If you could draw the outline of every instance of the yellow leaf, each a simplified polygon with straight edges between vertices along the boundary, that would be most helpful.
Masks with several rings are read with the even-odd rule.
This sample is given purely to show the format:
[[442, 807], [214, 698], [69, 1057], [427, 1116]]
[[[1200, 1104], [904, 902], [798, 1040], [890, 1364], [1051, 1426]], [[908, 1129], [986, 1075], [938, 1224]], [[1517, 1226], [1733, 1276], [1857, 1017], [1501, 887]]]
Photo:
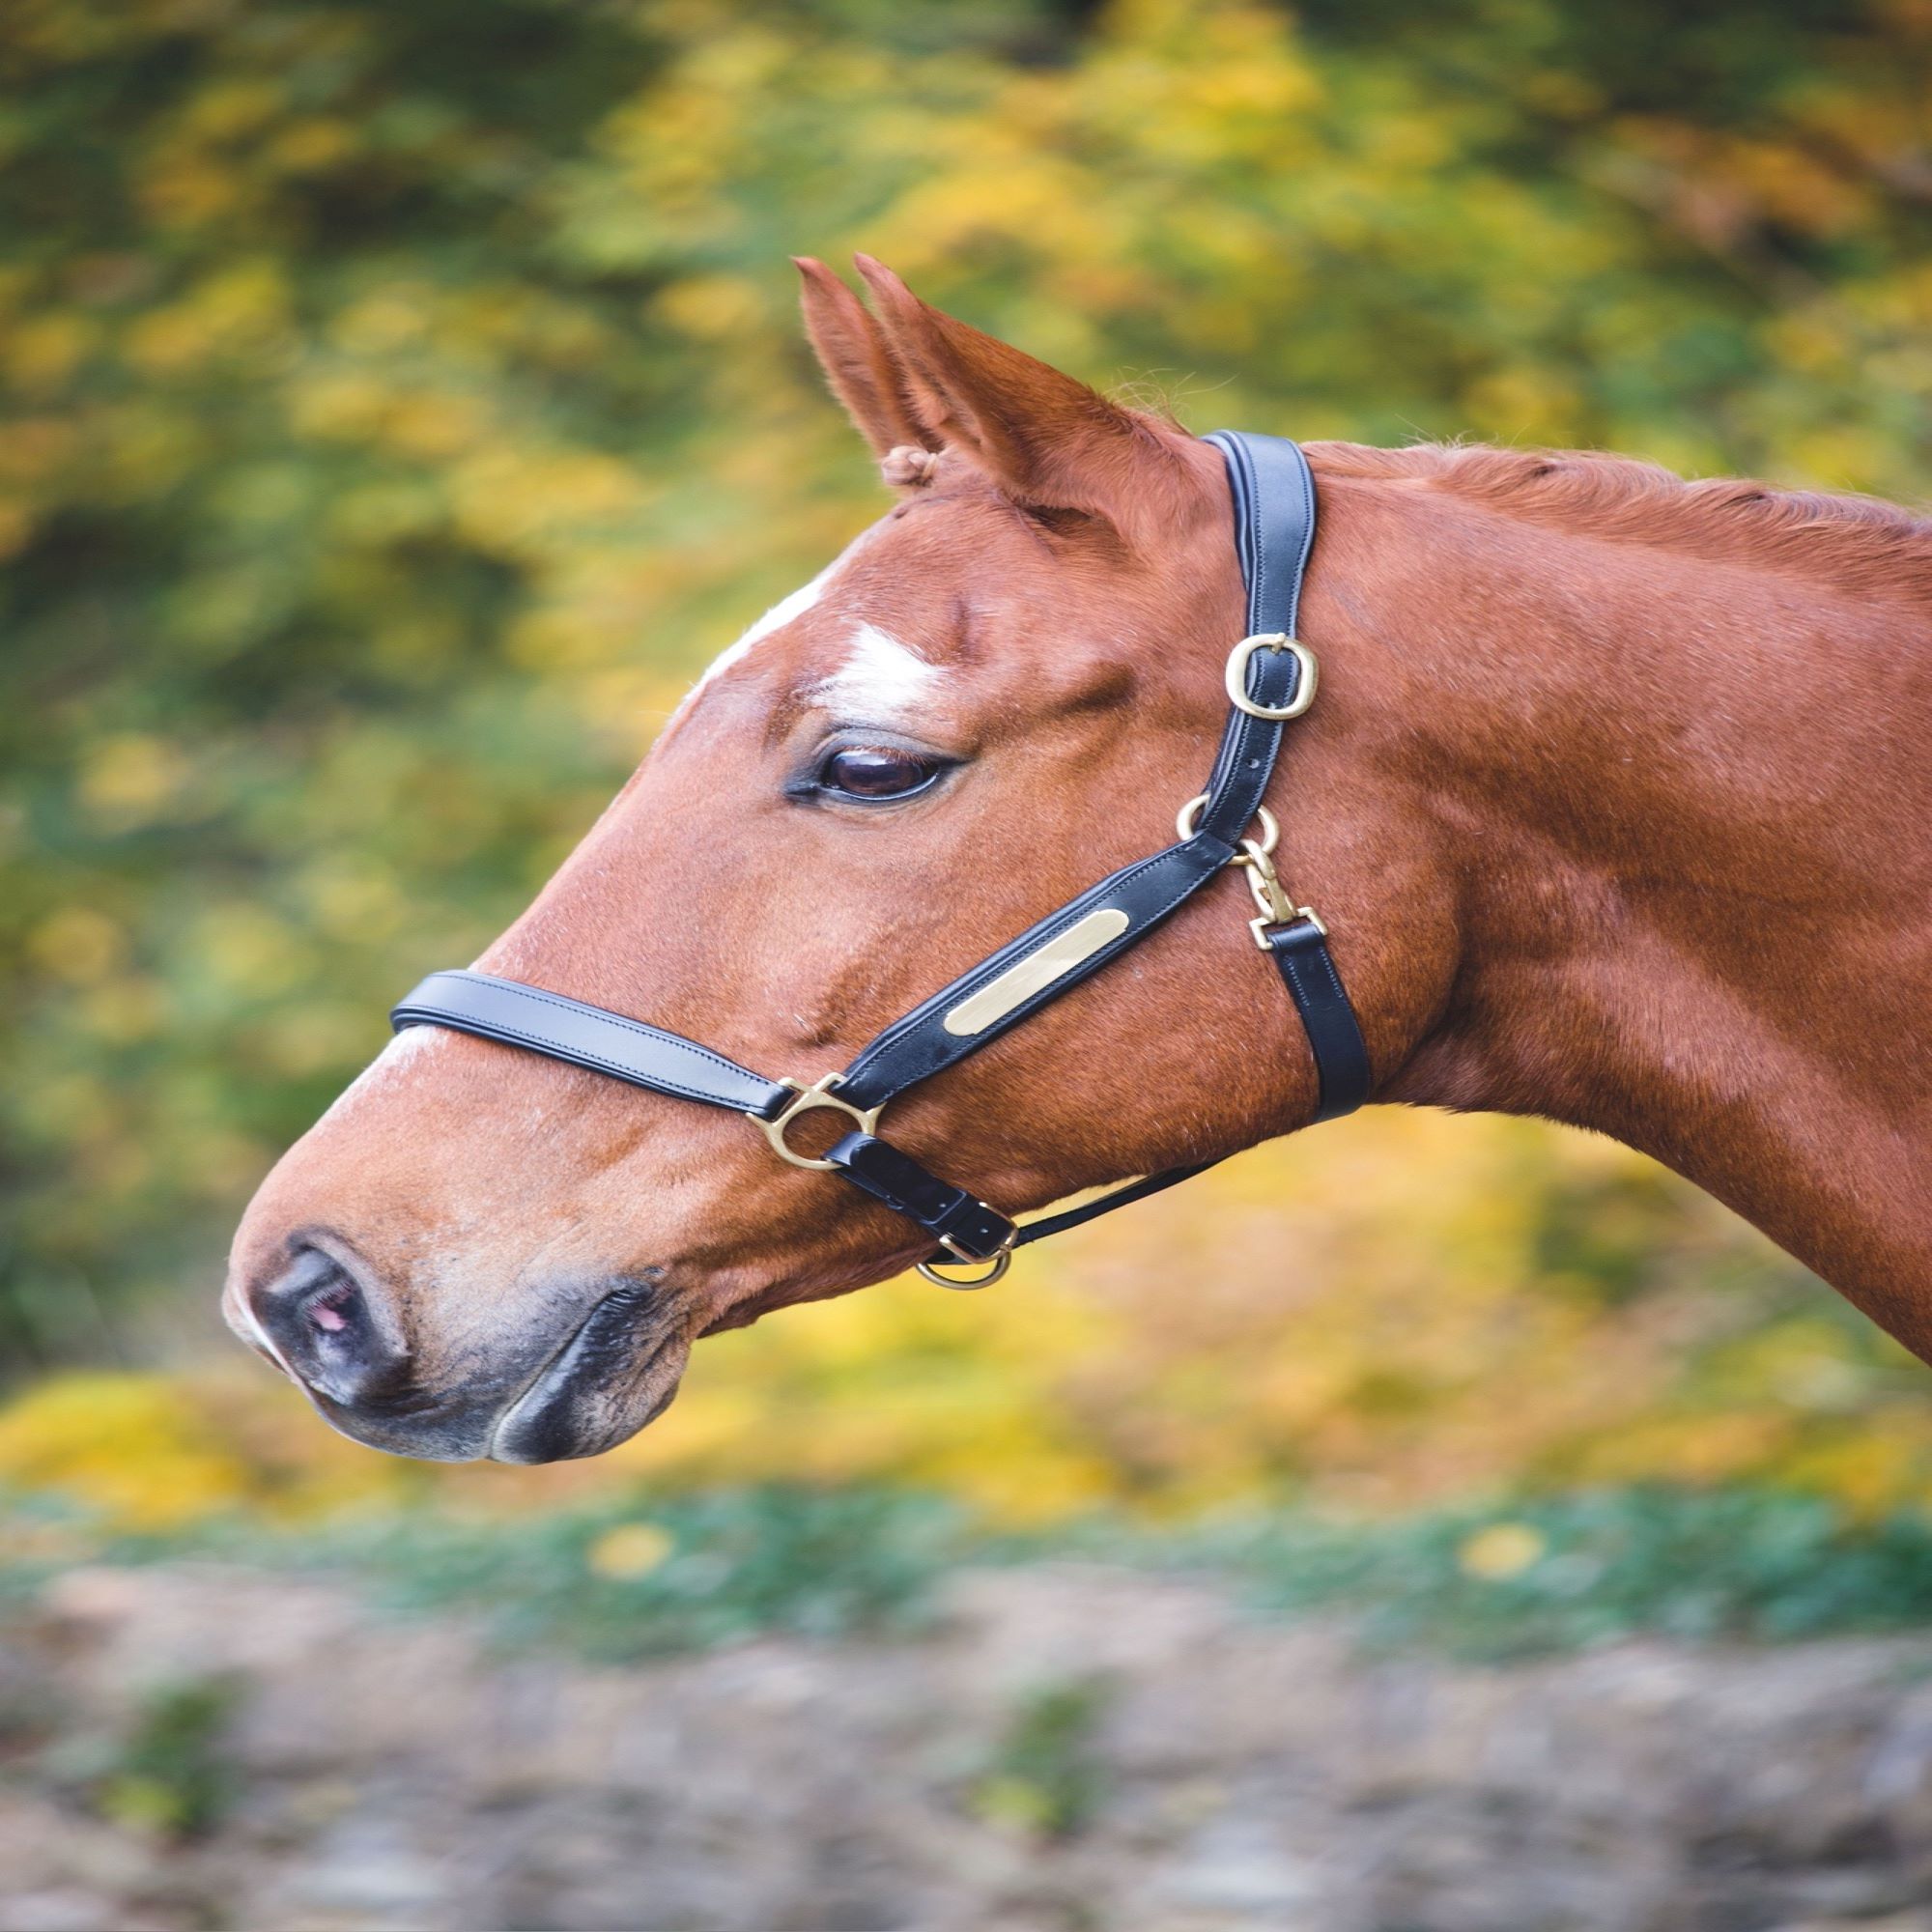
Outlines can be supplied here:
[[1485, 1527], [1464, 1540], [1458, 1551], [1459, 1566], [1467, 1577], [1488, 1581], [1505, 1580], [1522, 1574], [1542, 1558], [1547, 1546], [1544, 1537], [1534, 1528], [1519, 1522], [1501, 1522]]
[[88, 751], [79, 775], [77, 788], [80, 801], [93, 817], [113, 829], [132, 829], [152, 822], [161, 814], [186, 781], [191, 769], [181, 750], [164, 740], [149, 734], [124, 733], [106, 737]]
[[28, 949], [37, 964], [57, 977], [76, 985], [96, 985], [109, 978], [126, 953], [126, 933], [117, 923], [94, 908], [76, 905], [60, 908], [35, 926], [29, 936]]
[[658, 1569], [673, 1551], [674, 1540], [668, 1531], [647, 1521], [622, 1523], [606, 1531], [593, 1542], [586, 1554], [586, 1567], [596, 1576], [611, 1580], [634, 1580]]

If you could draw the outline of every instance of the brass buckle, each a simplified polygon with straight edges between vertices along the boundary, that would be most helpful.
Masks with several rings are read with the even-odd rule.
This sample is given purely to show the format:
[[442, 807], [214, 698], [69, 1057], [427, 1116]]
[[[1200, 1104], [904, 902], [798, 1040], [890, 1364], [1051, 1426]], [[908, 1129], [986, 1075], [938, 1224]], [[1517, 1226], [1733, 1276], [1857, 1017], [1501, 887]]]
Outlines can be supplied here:
[[[1184, 840], [1194, 837], [1195, 820], [1201, 807], [1207, 802], [1208, 794], [1203, 793], [1188, 801], [1178, 815], [1176, 825], [1178, 836]], [[1278, 841], [1279, 828], [1273, 816], [1264, 806], [1258, 806], [1256, 811], [1264, 832], [1259, 849], [1264, 856], [1272, 853]], [[1225, 863], [1232, 865], [1241, 865], [1247, 862], [1237, 855]]]
[[[1301, 716], [1313, 705], [1319, 678], [1319, 667], [1313, 652], [1296, 639], [1280, 633], [1249, 635], [1235, 645], [1227, 661], [1225, 683], [1228, 696], [1236, 708], [1252, 717], [1270, 722], [1289, 722]], [[1255, 651], [1264, 647], [1276, 654], [1285, 648], [1295, 656], [1301, 669], [1293, 701], [1284, 707], [1268, 707], [1257, 703], [1248, 696], [1245, 688], [1248, 663]]]
[[[994, 1284], [1006, 1274], [1012, 1263], [1014, 1236], [992, 1257], [986, 1261], [987, 1272], [976, 1278], [961, 1280], [940, 1273], [934, 1264], [923, 1260], [916, 1264], [916, 1271], [923, 1278], [942, 1287], [957, 1290], [975, 1290]], [[980, 1265], [981, 1259], [965, 1254], [950, 1237], [941, 1237], [940, 1244], [963, 1265]]]
[[867, 1111], [854, 1106], [832, 1092], [842, 1076], [834, 1071], [808, 1087], [793, 1079], [783, 1077], [777, 1084], [792, 1091], [797, 1096], [771, 1120], [747, 1109], [747, 1117], [763, 1131], [777, 1153], [789, 1164], [809, 1170], [831, 1171], [835, 1165], [829, 1160], [805, 1156], [792, 1151], [785, 1142], [786, 1129], [801, 1116], [815, 1109], [828, 1108], [844, 1114], [865, 1133], [873, 1134], [884, 1103]]

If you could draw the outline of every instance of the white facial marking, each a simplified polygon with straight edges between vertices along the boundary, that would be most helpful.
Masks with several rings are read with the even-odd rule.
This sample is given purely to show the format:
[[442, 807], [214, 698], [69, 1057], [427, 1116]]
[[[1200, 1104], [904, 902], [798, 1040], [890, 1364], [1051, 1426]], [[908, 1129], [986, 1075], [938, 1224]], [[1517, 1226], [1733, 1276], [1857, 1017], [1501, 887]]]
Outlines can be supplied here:
[[699, 688], [736, 664], [759, 641], [802, 616], [816, 605], [832, 578], [845, 559], [842, 554], [811, 580], [781, 600], [751, 625], [736, 641], [720, 654], [699, 680]]
[[878, 526], [873, 526], [861, 534], [810, 581], [780, 601], [750, 626], [740, 638], [718, 656], [686, 696], [672, 719], [682, 714], [708, 685], [742, 660], [757, 643], [802, 617], [822, 600], [838, 573], [857, 554]]
[[447, 1029], [430, 1025], [417, 1025], [407, 1028], [393, 1037], [375, 1059], [336, 1099], [323, 1118], [327, 1119], [344, 1109], [357, 1096], [384, 1085], [419, 1058], [430, 1052], [449, 1037]]
[[267, 1334], [246, 1293], [232, 1288], [224, 1298], [224, 1309], [232, 1324], [294, 1380], [298, 1380], [280, 1350]]
[[809, 695], [827, 708], [859, 721], [886, 723], [901, 715], [923, 711], [945, 674], [911, 647], [869, 622], [861, 623], [853, 634], [849, 655], [831, 676], [812, 688]]

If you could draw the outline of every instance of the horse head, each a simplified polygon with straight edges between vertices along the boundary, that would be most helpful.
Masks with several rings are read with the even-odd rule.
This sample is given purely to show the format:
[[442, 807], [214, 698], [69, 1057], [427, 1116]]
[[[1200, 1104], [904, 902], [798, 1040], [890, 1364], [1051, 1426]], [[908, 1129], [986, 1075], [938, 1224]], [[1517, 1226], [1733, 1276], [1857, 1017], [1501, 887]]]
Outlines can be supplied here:
[[[1221, 668], [1244, 612], [1220, 456], [1169, 421], [1128, 409], [919, 301], [890, 271], [861, 257], [873, 311], [816, 262], [802, 262], [806, 325], [822, 365], [897, 496], [888, 513], [718, 658], [599, 822], [477, 968], [694, 1036], [746, 1065], [813, 1082], [905, 1009], [1115, 866], [1164, 844], [1226, 713]], [[783, 1163], [748, 1122], [446, 1030], [402, 1033], [268, 1177], [238, 1234], [224, 1305], [232, 1326], [300, 1382], [329, 1421], [367, 1443], [418, 1456], [534, 1461], [597, 1452], [630, 1435], [668, 1404], [696, 1337], [889, 1277], [930, 1248], [906, 1222], [829, 1176]], [[1315, 1109], [1314, 1062], [1266, 962], [1240, 935], [1247, 898], [1230, 874], [1119, 964], [893, 1108], [892, 1138], [1010, 1212], [1122, 1177], [1215, 1157], [1304, 1122]], [[1351, 706], [1345, 681], [1293, 753], [1295, 881], [1320, 881], [1376, 1058], [1398, 1057], [1442, 981], [1450, 917], [1422, 838], [1388, 839], [1340, 753]], [[1407, 943], [1377, 951], [1352, 939], [1399, 893]], [[1311, 580], [1311, 636], [1325, 620], [1321, 573]]]

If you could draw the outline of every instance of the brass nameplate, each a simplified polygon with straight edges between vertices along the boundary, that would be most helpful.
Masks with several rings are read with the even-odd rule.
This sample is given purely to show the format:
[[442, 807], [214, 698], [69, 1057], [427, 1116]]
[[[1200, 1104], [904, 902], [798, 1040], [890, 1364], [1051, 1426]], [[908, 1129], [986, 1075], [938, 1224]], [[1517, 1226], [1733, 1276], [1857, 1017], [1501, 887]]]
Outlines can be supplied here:
[[943, 1029], [955, 1036], [969, 1037], [982, 1031], [1036, 995], [1127, 929], [1130, 917], [1119, 908], [1103, 908], [1091, 913], [1019, 961], [943, 1015]]

